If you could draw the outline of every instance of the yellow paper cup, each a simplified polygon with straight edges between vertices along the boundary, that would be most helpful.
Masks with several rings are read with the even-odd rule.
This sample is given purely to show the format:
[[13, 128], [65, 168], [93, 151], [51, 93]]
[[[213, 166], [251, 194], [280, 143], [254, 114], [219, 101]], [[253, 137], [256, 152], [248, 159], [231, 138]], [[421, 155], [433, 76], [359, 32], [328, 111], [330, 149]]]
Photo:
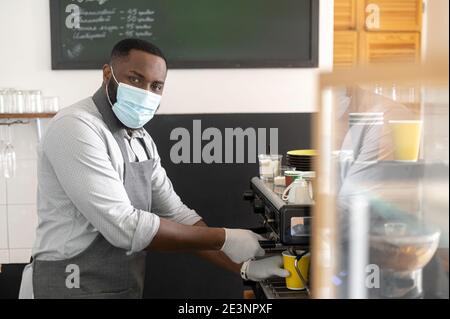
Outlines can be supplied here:
[[423, 122], [420, 120], [392, 120], [388, 122], [392, 130], [394, 150], [394, 159], [398, 161], [407, 161], [414, 162], [418, 160], [421, 140], [422, 130], [422, 126]]
[[[293, 290], [302, 290], [306, 289], [305, 284], [299, 276], [297, 271], [295, 267], [296, 256], [292, 255], [289, 251], [282, 252], [284, 269], [288, 270], [291, 275], [285, 278], [286, 282], [286, 288]], [[308, 281], [309, 267], [310, 261], [310, 257], [309, 253], [302, 257], [297, 263], [298, 270], [300, 271], [304, 280]]]

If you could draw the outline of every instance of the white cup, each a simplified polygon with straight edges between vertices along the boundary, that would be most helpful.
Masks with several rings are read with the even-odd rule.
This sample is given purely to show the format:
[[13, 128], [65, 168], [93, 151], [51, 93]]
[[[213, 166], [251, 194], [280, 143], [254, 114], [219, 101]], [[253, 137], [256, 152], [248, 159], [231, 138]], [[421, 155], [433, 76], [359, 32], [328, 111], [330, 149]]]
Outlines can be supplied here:
[[309, 205], [313, 204], [313, 200], [311, 199], [309, 186], [307, 182], [301, 178], [295, 180], [285, 189], [282, 195], [282, 199], [286, 201], [291, 204], [304, 205]]

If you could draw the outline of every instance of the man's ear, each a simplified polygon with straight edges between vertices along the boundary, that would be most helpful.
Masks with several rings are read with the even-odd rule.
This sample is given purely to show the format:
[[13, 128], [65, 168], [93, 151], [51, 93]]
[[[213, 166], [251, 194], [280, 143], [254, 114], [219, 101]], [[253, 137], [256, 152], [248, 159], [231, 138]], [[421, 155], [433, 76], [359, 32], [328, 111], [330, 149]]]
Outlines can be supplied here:
[[111, 77], [111, 66], [110, 68], [109, 64], [104, 64], [103, 67], [103, 82], [104, 84], [108, 83], [108, 82]]

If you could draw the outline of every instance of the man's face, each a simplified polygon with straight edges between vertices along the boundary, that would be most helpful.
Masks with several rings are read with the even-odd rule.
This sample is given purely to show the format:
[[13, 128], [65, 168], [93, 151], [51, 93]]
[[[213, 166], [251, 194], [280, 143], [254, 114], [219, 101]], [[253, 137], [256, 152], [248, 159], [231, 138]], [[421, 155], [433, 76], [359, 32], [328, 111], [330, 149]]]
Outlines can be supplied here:
[[165, 61], [160, 57], [138, 50], [130, 50], [128, 57], [118, 58], [114, 61], [113, 69], [107, 64], [103, 66], [103, 79], [108, 91], [112, 103], [116, 103], [117, 89], [117, 84], [112, 76], [112, 71], [118, 82], [124, 83], [138, 88], [152, 92], [159, 95], [162, 95], [167, 72]]

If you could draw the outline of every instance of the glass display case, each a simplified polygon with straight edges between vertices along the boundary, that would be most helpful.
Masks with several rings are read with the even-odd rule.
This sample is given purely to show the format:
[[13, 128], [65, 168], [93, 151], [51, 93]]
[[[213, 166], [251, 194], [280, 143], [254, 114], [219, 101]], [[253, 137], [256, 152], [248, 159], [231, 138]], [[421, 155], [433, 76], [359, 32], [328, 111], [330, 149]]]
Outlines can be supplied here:
[[317, 202], [313, 213], [312, 264], [312, 295], [316, 298], [449, 298], [448, 286], [449, 224], [449, 117], [448, 60], [441, 63], [418, 65], [390, 65], [342, 71], [322, 75], [320, 82], [321, 105], [315, 121], [315, 146], [319, 153], [315, 165], [317, 180], [315, 191]]

